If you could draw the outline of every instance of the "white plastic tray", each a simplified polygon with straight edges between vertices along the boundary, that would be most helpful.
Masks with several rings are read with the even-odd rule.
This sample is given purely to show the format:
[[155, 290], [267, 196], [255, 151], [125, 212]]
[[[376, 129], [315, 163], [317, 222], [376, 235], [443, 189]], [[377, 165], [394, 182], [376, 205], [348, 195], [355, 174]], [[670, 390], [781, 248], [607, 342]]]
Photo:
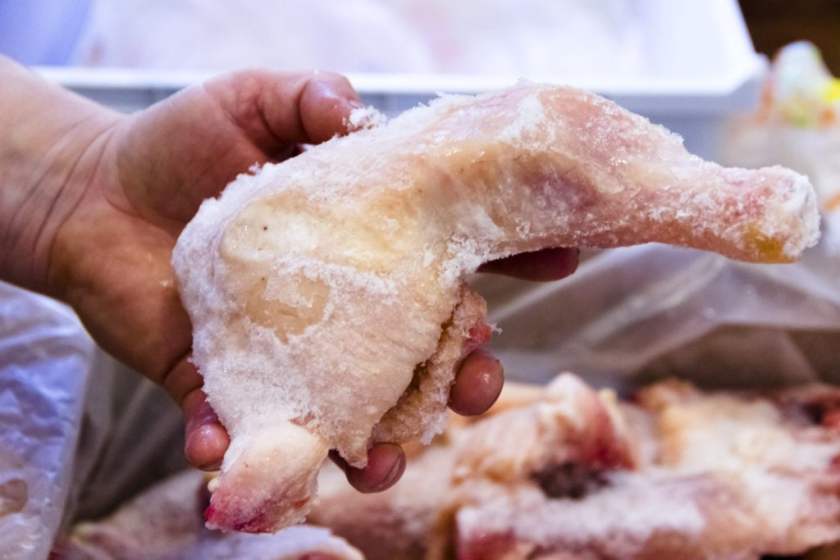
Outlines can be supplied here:
[[[690, 150], [707, 157], [714, 157], [719, 126], [727, 114], [750, 109], [757, 100], [761, 78], [766, 68], [766, 60], [755, 53], [737, 3], [733, 0], [643, 0], [636, 5], [644, 31], [645, 72], [631, 78], [593, 74], [588, 76], [571, 76], [529, 75], [531, 81], [568, 84], [597, 92], [682, 134]], [[145, 107], [190, 84], [199, 82], [208, 77], [208, 73], [86, 68], [40, 68], [46, 76], [91, 98], [123, 110], [131, 111]], [[365, 101], [390, 114], [399, 112], [435, 96], [438, 92], [473, 93], [509, 86], [523, 77], [508, 75], [482, 75], [348, 74]]]

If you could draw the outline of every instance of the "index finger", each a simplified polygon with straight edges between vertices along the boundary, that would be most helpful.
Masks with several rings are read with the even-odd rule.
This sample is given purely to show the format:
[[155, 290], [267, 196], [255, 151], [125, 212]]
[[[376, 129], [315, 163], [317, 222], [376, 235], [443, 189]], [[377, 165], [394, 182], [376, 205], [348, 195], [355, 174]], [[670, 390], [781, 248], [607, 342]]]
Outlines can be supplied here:
[[352, 467], [335, 451], [330, 451], [330, 457], [337, 466], [343, 470], [349, 483], [358, 491], [364, 493], [382, 492], [397, 482], [404, 472], [406, 465], [406, 459], [405, 454], [399, 445], [391, 443], [377, 443], [368, 450], [368, 465], [362, 469]]

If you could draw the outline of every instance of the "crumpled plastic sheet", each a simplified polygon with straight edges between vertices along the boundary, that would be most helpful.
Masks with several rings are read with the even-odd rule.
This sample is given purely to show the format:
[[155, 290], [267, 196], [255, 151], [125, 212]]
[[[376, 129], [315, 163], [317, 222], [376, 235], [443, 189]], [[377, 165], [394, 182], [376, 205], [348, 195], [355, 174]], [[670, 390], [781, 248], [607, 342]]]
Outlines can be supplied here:
[[7, 560], [46, 558], [61, 521], [63, 508], [70, 486], [75, 451], [80, 431], [83, 403], [94, 361], [95, 347], [72, 311], [55, 301], [0, 283], [0, 558]]
[[[780, 385], [812, 381], [840, 382], [840, 258], [828, 235], [821, 245], [809, 251], [800, 263], [783, 265], [760, 265], [737, 262], [712, 254], [653, 244], [600, 252], [586, 258], [574, 275], [557, 283], [537, 285], [510, 280], [499, 282], [480, 277], [475, 284], [490, 302], [490, 319], [503, 330], [491, 342], [511, 379], [545, 382], [564, 369], [582, 374], [592, 382], [621, 388], [673, 375], [686, 378], [708, 387], [742, 387]], [[840, 216], [833, 214], [822, 229], [835, 232], [840, 224]]]

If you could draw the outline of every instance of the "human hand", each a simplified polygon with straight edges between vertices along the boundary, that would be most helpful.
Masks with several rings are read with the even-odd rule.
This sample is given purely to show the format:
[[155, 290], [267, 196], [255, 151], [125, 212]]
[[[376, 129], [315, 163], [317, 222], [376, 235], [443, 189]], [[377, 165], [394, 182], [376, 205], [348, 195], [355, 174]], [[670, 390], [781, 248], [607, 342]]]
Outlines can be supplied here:
[[[178, 235], [205, 198], [217, 195], [230, 180], [253, 165], [292, 157], [300, 143], [317, 143], [346, 132], [346, 117], [360, 102], [347, 80], [334, 74], [301, 74], [249, 71], [228, 75], [188, 89], [135, 115], [117, 117], [99, 133], [64, 187], [78, 201], [57, 229], [50, 254], [46, 283], [48, 291], [73, 306], [94, 338], [108, 352], [162, 386], [182, 408], [186, 422], [186, 457], [195, 467], [217, 469], [229, 442], [226, 432], [206, 400], [200, 375], [190, 361], [191, 325], [179, 299], [169, 258]], [[461, 414], [480, 414], [494, 402], [501, 389], [504, 377], [499, 362], [485, 351], [477, 350], [463, 361], [451, 393], [450, 407]], [[577, 254], [564, 249], [519, 256], [486, 265], [488, 270], [544, 280], [565, 276], [575, 269]], [[368, 466], [362, 470], [344, 467], [351, 483], [361, 491], [383, 490], [398, 480], [406, 462], [400, 446], [381, 443], [370, 450]]]

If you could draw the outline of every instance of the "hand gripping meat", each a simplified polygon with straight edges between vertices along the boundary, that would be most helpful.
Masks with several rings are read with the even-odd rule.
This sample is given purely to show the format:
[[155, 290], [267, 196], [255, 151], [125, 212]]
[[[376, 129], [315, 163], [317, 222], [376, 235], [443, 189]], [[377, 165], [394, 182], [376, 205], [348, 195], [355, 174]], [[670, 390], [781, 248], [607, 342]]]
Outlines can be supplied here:
[[819, 237], [814, 193], [806, 178], [783, 168], [727, 169], [688, 154], [677, 136], [594, 95], [566, 87], [524, 85], [476, 97], [446, 97], [408, 112], [386, 124], [327, 142], [287, 161], [235, 179], [218, 199], [206, 200], [179, 239], [172, 258], [182, 297], [194, 328], [194, 360], [205, 380], [205, 393], [232, 438], [207, 515], [208, 526], [229, 530], [273, 531], [304, 518], [314, 494], [315, 473], [332, 447], [354, 466], [364, 466], [367, 446], [376, 441], [428, 440], [443, 426], [446, 401], [459, 359], [489, 336], [483, 300], [465, 285], [463, 277], [488, 260], [547, 247], [611, 247], [657, 241], [694, 247], [749, 261], [780, 262], [793, 260]]

